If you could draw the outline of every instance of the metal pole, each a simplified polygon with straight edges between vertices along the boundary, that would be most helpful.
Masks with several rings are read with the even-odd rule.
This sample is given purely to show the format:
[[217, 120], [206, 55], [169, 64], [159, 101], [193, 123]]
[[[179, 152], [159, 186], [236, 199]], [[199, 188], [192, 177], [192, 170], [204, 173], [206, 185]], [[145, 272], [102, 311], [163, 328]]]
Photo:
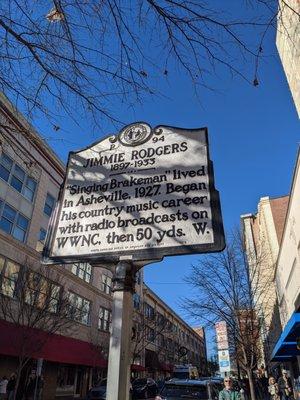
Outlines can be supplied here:
[[129, 400], [129, 387], [131, 356], [131, 344], [133, 305], [134, 280], [135, 268], [129, 261], [120, 261], [117, 265], [114, 278], [113, 295], [112, 324], [112, 330], [110, 339], [107, 386], [107, 400]]

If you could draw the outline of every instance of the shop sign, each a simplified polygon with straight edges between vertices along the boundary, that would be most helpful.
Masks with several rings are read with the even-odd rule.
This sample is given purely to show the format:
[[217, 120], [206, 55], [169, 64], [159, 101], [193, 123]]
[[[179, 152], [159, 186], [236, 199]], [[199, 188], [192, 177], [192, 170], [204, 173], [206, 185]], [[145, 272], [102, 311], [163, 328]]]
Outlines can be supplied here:
[[222, 251], [225, 246], [220, 204], [218, 191], [214, 187], [213, 165], [209, 157], [207, 128], [190, 130], [164, 126], [160, 126], [153, 129], [146, 123], [134, 123], [122, 129], [118, 135], [110, 136], [78, 152], [71, 152], [69, 156], [66, 175], [55, 212], [52, 216], [42, 260], [46, 263], [95, 262], [118, 262], [121, 257], [131, 257], [132, 261], [159, 259], [169, 255]]

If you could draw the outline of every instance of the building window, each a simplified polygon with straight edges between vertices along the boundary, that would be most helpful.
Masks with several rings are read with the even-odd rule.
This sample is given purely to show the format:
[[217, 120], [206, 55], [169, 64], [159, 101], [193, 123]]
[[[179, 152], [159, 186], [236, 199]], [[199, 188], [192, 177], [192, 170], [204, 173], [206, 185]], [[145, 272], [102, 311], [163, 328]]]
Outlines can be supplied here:
[[56, 313], [58, 311], [60, 296], [60, 286], [55, 284], [36, 272], [28, 271], [27, 274], [26, 283], [27, 287], [26, 292], [26, 302], [34, 307], [42, 309], [45, 311]]
[[146, 302], [144, 308], [145, 317], [153, 320], [154, 318], [155, 313], [154, 312], [154, 308], [148, 304]]
[[57, 390], [62, 392], [60, 393], [64, 393], [67, 391], [73, 390], [74, 391], [75, 380], [78, 366], [68, 365], [64, 365], [58, 364], [57, 371]]
[[157, 313], [157, 325], [160, 327], [164, 327], [164, 326], [166, 323], [166, 318], [161, 313]]
[[101, 280], [102, 279], [101, 285], [101, 289], [104, 293], [109, 294], [111, 294], [112, 286], [112, 278], [109, 276], [105, 274], [102, 274]]
[[134, 293], [133, 298], [133, 304], [135, 309], [138, 310], [140, 309], [140, 295], [139, 295], [136, 293]]
[[76, 263], [72, 265], [72, 273], [74, 274], [88, 283], [91, 281], [91, 277], [92, 269], [91, 265], [88, 263]]
[[138, 271], [135, 276], [136, 283], [140, 285], [141, 283], [141, 271]]
[[162, 334], [157, 334], [157, 346], [159, 347], [163, 347], [165, 346], [165, 342], [164, 337]]
[[24, 185], [23, 190], [22, 192], [24, 196], [25, 197], [30, 201], [32, 202], [33, 200], [37, 184], [37, 183], [33, 178], [29, 177], [27, 177], [25, 187]]
[[0, 159], [0, 177], [7, 182], [8, 182], [9, 178], [12, 168], [13, 164], [13, 160], [4, 153], [2, 153]]
[[15, 290], [18, 278], [20, 267], [18, 264], [13, 263], [13, 262], [8, 260], [3, 257], [0, 257], [0, 265], [1, 293], [5, 295], [10, 297], [14, 297]]
[[33, 200], [37, 184], [37, 182], [31, 177], [27, 176], [23, 168], [16, 164], [14, 164], [13, 160], [8, 156], [2, 152], [0, 159], [0, 177], [6, 181], [15, 189], [19, 192], [23, 194], [25, 198], [32, 202]]
[[146, 329], [146, 337], [148, 341], [154, 343], [155, 341], [155, 333], [154, 329], [151, 328], [147, 326]]
[[24, 242], [26, 237], [27, 229], [28, 231], [29, 220], [21, 214], [19, 213], [11, 207], [0, 200], [0, 229], [11, 235], [18, 240]]
[[173, 351], [174, 349], [174, 341], [173, 343], [172, 339], [168, 338], [167, 341], [167, 348], [169, 351]]
[[108, 310], [108, 309], [101, 307], [100, 307], [99, 311], [98, 328], [104, 331], [110, 331], [111, 323], [111, 311]]
[[37, 243], [36, 250], [40, 252], [42, 251], [44, 246], [46, 236], [46, 232], [47, 233], [45, 229], [41, 228], [40, 228], [38, 241]]
[[70, 292], [69, 294], [70, 310], [70, 318], [78, 322], [88, 325], [90, 320], [90, 314], [91, 302], [88, 300], [74, 293]]
[[166, 327], [169, 332], [172, 332], [173, 330], [173, 324], [170, 320], [169, 322], [168, 320], [167, 325]]
[[15, 165], [14, 168], [14, 170], [10, 181], [10, 185], [14, 188], [19, 192], [20, 192], [21, 194], [23, 185], [25, 178], [25, 171], [17, 165]]
[[47, 194], [44, 207], [44, 213], [50, 217], [54, 208], [55, 202], [55, 198], [51, 195], [48, 192]]

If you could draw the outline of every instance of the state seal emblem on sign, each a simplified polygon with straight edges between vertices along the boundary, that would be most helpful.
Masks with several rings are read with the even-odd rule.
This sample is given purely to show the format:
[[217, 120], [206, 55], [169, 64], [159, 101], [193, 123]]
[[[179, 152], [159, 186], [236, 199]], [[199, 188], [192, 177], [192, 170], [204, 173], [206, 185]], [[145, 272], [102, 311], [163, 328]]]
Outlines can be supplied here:
[[120, 132], [119, 136], [119, 140], [123, 145], [128, 146], [136, 146], [144, 143], [149, 140], [152, 134], [152, 131], [150, 126], [146, 124], [142, 123], [136, 123], [138, 124], [133, 124], [128, 126], [123, 130]]

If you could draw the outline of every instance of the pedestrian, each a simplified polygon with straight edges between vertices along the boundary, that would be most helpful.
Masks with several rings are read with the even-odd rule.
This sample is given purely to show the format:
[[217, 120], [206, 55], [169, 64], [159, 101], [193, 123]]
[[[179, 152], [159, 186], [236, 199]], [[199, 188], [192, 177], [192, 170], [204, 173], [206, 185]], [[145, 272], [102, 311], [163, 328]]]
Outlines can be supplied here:
[[282, 371], [282, 376], [279, 378], [278, 383], [279, 388], [282, 400], [287, 400], [292, 398], [293, 396], [293, 392], [292, 383], [290, 378], [288, 375], [286, 370], [284, 368]]
[[36, 379], [35, 374], [32, 373], [29, 377], [29, 379], [26, 386], [25, 393], [25, 399], [28, 400], [33, 400], [35, 389], [36, 383]]
[[8, 379], [7, 390], [7, 394], [8, 400], [13, 400], [16, 386], [16, 375], [14, 372], [12, 375], [11, 373], [9, 380]]
[[6, 376], [5, 377], [4, 375], [0, 381], [0, 399], [6, 399], [7, 391], [7, 386], [8, 380]]
[[233, 383], [231, 378], [229, 377], [225, 377], [224, 380], [224, 389], [219, 392], [219, 400], [241, 400], [241, 396], [239, 392], [233, 389]]
[[267, 379], [265, 370], [263, 364], [262, 366], [259, 370], [258, 381], [258, 383], [260, 390], [261, 397], [263, 400], [267, 398], [268, 396], [268, 379]]
[[271, 400], [280, 400], [280, 392], [279, 387], [274, 377], [270, 377], [269, 380], [268, 392], [269, 392]]

